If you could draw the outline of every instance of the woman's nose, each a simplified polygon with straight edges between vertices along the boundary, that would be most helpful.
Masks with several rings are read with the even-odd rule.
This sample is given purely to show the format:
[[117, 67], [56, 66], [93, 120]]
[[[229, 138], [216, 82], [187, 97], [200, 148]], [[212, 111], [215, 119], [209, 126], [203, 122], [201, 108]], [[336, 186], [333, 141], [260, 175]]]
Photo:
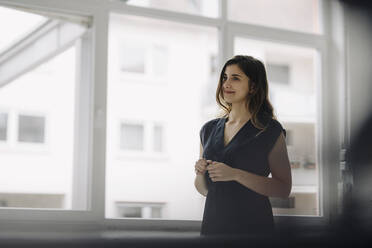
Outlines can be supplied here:
[[223, 84], [224, 87], [227, 88], [231, 86], [230, 83], [230, 82], [227, 78], [226, 80]]

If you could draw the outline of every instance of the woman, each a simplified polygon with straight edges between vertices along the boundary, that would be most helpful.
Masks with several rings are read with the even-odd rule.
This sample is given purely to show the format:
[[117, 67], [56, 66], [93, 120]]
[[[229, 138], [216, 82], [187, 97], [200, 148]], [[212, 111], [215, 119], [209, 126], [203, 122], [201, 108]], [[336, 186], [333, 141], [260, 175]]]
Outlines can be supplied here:
[[275, 118], [273, 112], [273, 108], [268, 99], [268, 84], [265, 68], [262, 62], [250, 56], [238, 55], [227, 61], [222, 69], [216, 94], [216, 100], [225, 113], [223, 117], [211, 120], [204, 124], [200, 131], [201, 144], [200, 149], [200, 158], [195, 164], [195, 187], [206, 199], [201, 231], [201, 235], [228, 234], [236, 234], [240, 235], [251, 234], [272, 234], [274, 230], [274, 225], [271, 205], [268, 197], [288, 197], [290, 193], [292, 184], [290, 166], [285, 141], [285, 131]]

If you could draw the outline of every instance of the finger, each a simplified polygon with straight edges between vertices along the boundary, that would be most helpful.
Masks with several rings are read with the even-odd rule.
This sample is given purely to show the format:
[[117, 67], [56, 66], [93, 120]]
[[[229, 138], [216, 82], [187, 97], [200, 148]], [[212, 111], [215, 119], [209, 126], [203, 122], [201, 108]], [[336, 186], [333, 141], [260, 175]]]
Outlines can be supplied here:
[[207, 164], [212, 164], [214, 162], [211, 160], [206, 160]]
[[202, 165], [206, 167], [208, 164], [205, 160], [201, 161], [200, 161], [196, 164], [198, 164]]
[[215, 170], [219, 169], [214, 166], [209, 166], [205, 168], [209, 171], [217, 171]]
[[197, 163], [205, 163], [207, 161], [204, 159], [201, 159], [197, 160]]
[[209, 174], [211, 178], [215, 178], [219, 176], [217, 173], [211, 173], [213, 174]]

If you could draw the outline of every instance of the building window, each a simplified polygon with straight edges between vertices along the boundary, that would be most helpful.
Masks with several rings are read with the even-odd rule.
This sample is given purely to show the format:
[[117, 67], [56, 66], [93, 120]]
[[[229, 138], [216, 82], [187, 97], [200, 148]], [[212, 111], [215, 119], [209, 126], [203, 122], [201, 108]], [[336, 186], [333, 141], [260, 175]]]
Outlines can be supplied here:
[[147, 218], [145, 219], [154, 218], [162, 218], [162, 214], [165, 203], [156, 203], [134, 202], [116, 202], [117, 212], [118, 218]]
[[8, 114], [6, 113], [0, 113], [0, 140], [2, 141], [6, 141], [7, 139], [8, 122]]
[[143, 44], [139, 43], [135, 43], [125, 42], [120, 45], [119, 51], [120, 49], [119, 62], [120, 70], [124, 72], [137, 73], [145, 74], [145, 60], [146, 48]]
[[120, 38], [119, 49], [119, 66], [121, 71], [125, 73], [133, 73], [143, 75], [147, 75], [161, 77], [165, 76], [167, 73], [169, 57], [169, 52], [167, 46], [161, 44], [151, 43], [144, 43], [139, 41], [131, 40], [130, 41], [126, 40], [123, 42]]
[[0, 192], [0, 207], [26, 208], [63, 208], [65, 204], [65, 194], [44, 194], [40, 193], [40, 194], [16, 193], [4, 193]]
[[18, 142], [37, 143], [45, 143], [45, 117], [39, 116], [23, 115], [19, 115], [18, 120]]
[[290, 69], [288, 65], [275, 64], [267, 63], [266, 67], [267, 71], [268, 81], [270, 82], [284, 84], [289, 84], [290, 80], [289, 77]]
[[121, 131], [120, 138], [120, 145], [121, 149], [126, 150], [134, 150], [143, 151], [144, 149], [144, 126], [141, 124], [134, 124], [122, 123], [121, 126], [120, 133]]
[[150, 153], [163, 153], [165, 149], [164, 138], [164, 126], [161, 124], [156, 124], [152, 122], [140, 123], [132, 123], [122, 123], [120, 130], [120, 149], [126, 151], [136, 151]]
[[218, 72], [218, 56], [215, 54], [211, 54], [210, 57], [210, 72], [212, 76], [216, 75]]
[[155, 152], [163, 152], [163, 127], [159, 125], [155, 125], [154, 127], [153, 142], [154, 146], [153, 148]]
[[152, 67], [152, 73], [157, 76], [163, 76], [167, 74], [169, 56], [169, 52], [167, 47], [163, 45], [158, 44], [154, 44], [152, 47], [151, 56], [152, 64], [151, 69]]

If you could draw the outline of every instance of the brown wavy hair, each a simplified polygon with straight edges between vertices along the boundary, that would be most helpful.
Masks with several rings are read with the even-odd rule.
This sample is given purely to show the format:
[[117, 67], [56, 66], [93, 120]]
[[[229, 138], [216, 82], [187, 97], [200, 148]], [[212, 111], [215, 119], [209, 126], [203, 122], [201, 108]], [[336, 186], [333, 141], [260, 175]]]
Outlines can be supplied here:
[[232, 104], [225, 101], [223, 97], [223, 88], [222, 88], [225, 71], [227, 66], [233, 65], [237, 65], [246, 75], [249, 79], [249, 86], [253, 88], [253, 93], [248, 94], [246, 100], [247, 107], [251, 115], [251, 121], [254, 126], [259, 129], [264, 130], [266, 125], [264, 120], [271, 119], [276, 119], [272, 105], [268, 98], [268, 82], [265, 67], [263, 63], [259, 60], [251, 56], [237, 55], [227, 61], [223, 67], [220, 76], [218, 86], [216, 92], [216, 100], [219, 106], [222, 108], [223, 112], [222, 116], [227, 117], [231, 111], [232, 107]]

